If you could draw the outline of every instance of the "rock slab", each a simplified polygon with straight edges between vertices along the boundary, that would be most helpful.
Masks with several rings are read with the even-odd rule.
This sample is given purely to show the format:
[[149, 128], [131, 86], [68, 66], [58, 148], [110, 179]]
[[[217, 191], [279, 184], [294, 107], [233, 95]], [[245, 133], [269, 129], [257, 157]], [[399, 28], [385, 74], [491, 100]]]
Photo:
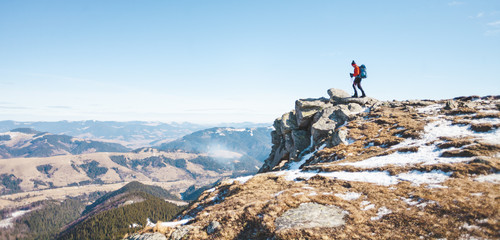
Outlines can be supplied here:
[[288, 229], [292, 228], [295, 229], [300, 229], [322, 227], [337, 227], [341, 226], [345, 224], [344, 216], [346, 216], [347, 212], [340, 208], [336, 206], [330, 205], [323, 205], [316, 203], [309, 203], [302, 203], [298, 208], [287, 210], [282, 216], [278, 217], [275, 221], [275, 225], [277, 230]]
[[145, 233], [141, 234], [133, 235], [126, 239], [131, 240], [167, 240], [166, 236], [160, 233]]

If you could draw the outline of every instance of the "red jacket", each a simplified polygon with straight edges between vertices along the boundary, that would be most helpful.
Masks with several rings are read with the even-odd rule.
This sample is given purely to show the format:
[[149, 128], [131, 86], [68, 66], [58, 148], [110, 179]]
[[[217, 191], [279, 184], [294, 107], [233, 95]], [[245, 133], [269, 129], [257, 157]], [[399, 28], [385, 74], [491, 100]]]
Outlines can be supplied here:
[[354, 66], [354, 70], [353, 77], [359, 76], [358, 75], [360, 74], [360, 70], [358, 66], [355, 64], [354, 64], [353, 68]]

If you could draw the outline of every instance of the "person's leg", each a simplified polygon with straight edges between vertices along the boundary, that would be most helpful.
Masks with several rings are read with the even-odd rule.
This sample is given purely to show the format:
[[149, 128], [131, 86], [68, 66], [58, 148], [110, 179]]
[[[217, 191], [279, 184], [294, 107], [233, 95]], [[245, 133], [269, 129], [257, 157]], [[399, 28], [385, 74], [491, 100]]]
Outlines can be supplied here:
[[359, 84], [361, 79], [358, 77], [356, 77], [353, 84], [353, 88], [355, 93], [352, 97], [358, 97], [357, 91], [356, 89], [356, 85], [357, 85], [359, 89]]
[[351, 97], [358, 97], [358, 94], [355, 86], [356, 84], [356, 82], [354, 82], [352, 86], [353, 86], [354, 91], [354, 95]]
[[360, 97], [366, 97], [366, 95], [363, 89], [362, 88], [361, 83], [361, 79], [360, 79], [357, 85], [358, 85], [358, 87], [361, 91], [362, 92], [362, 96]]

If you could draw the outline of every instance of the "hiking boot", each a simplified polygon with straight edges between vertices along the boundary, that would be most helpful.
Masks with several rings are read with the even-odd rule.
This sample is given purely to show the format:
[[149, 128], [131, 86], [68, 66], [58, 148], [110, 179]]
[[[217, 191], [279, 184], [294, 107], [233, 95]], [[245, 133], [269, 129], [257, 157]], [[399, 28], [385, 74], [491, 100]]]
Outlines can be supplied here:
[[359, 95], [355, 94], [350, 97], [354, 98], [357, 98], [358, 96]]
[[366, 97], [365, 93], [364, 95], [363, 93], [361, 97], [362, 98]]

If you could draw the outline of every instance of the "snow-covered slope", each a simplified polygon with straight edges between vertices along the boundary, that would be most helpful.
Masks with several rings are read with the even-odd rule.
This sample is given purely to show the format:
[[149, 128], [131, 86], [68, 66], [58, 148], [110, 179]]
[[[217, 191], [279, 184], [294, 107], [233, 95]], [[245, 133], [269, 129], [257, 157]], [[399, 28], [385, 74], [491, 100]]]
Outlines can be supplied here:
[[500, 101], [498, 96], [457, 98], [453, 100], [426, 101], [380, 102], [374, 99], [351, 99], [338, 90], [330, 90], [330, 99], [317, 99], [299, 100], [294, 111], [285, 114], [275, 122], [276, 130], [273, 134], [273, 150], [260, 174], [224, 181], [214, 188], [207, 190], [174, 222], [158, 224], [143, 231], [157, 231], [172, 239], [443, 239], [494, 239], [499, 237], [500, 151]]

